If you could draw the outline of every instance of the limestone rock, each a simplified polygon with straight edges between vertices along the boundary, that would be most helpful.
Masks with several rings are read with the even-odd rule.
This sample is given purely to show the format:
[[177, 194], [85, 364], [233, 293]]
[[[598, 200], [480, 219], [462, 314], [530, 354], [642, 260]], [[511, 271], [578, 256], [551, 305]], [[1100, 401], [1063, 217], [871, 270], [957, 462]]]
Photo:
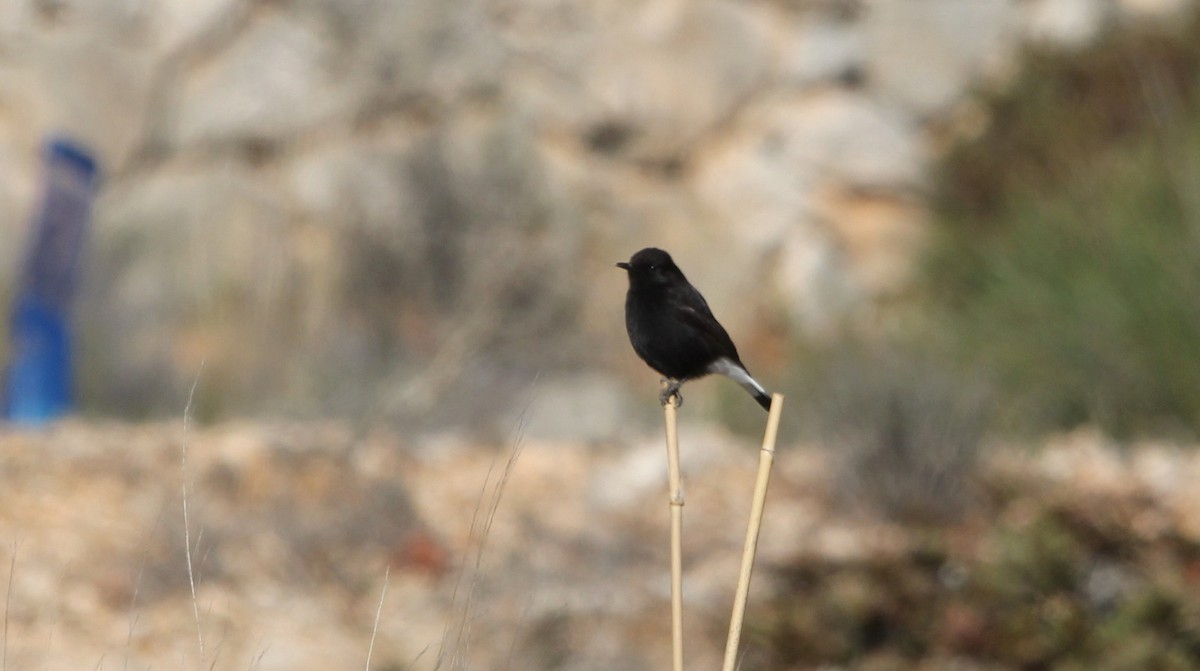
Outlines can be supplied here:
[[626, 359], [619, 304], [624, 288], [610, 264], [649, 244], [675, 252], [736, 337], [756, 338], [764, 314], [808, 337], [855, 322], [903, 292], [925, 235], [921, 199], [938, 128], [986, 125], [969, 101], [974, 89], [1006, 81], [1025, 41], [1086, 42], [1105, 25], [1183, 11], [1185, 0], [914, 0], [902, 2], [762, 2], [654, 0], [632, 7], [594, 0], [305, 0], [295, 3], [85, 1], [0, 4], [0, 152], [0, 264], [15, 269], [38, 190], [38, 151], [48, 132], [76, 136], [97, 151], [105, 175], [81, 312], [84, 399], [95, 410], [149, 414], [174, 412], [203, 359], [215, 387], [205, 412], [377, 413], [441, 423], [440, 401], [453, 397], [483, 424], [508, 418], [515, 392], [541, 369], [556, 377]]
[[974, 0], [967, 2], [952, 0], [914, 0], [910, 2], [889, 2], [871, 3], [864, 16], [865, 44], [867, 51], [867, 77], [873, 89], [919, 118], [941, 113], [981, 79], [1006, 70], [1015, 56], [1020, 37], [1013, 4], [1005, 0]]
[[175, 105], [174, 142], [184, 146], [209, 142], [278, 141], [347, 113], [355, 104], [355, 93], [346, 86], [347, 77], [334, 46], [322, 37], [323, 28], [304, 18], [283, 15], [255, 21], [232, 47], [187, 74]]

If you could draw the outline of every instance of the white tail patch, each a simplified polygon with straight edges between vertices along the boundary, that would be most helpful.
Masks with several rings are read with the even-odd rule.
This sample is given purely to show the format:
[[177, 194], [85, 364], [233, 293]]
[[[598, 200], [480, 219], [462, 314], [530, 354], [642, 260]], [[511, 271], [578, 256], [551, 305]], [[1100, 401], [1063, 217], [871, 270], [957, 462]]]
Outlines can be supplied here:
[[756, 392], [765, 396], [768, 395], [766, 391], [757, 381], [753, 379], [745, 369], [726, 357], [721, 357], [708, 366], [708, 372], [723, 375], [733, 380], [752, 393]]

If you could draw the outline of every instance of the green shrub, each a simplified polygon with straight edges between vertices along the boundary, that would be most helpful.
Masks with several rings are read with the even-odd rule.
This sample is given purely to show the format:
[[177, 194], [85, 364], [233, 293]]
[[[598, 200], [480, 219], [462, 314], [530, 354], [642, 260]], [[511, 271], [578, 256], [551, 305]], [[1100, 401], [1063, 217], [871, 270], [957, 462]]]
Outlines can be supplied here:
[[747, 647], [764, 668], [817, 668], [874, 669], [885, 660], [887, 669], [1033, 669], [1127, 671], [1138, 669], [1200, 669], [1200, 600], [1192, 575], [1200, 546], [1172, 534], [1150, 540], [1132, 530], [1130, 522], [1148, 511], [1148, 500], [1133, 497], [1100, 507], [1086, 496], [1061, 492], [1045, 495], [1047, 483], [1025, 479], [1012, 483], [989, 482], [993, 503], [989, 525], [968, 524], [940, 533], [909, 529], [908, 549], [847, 560], [802, 557], [776, 571], [777, 597], [751, 615]]
[[940, 224], [926, 274], [934, 324], [949, 331], [958, 355], [987, 371], [1000, 390], [1006, 422], [1028, 428], [1065, 427], [1090, 421], [1116, 433], [1200, 428], [1200, 265], [1200, 93], [1200, 21], [1182, 27], [1116, 37], [1079, 55], [1034, 54], [1025, 77], [1009, 92], [991, 102], [992, 125], [982, 136], [949, 153], [941, 167], [934, 209]]
[[813, 409], [821, 442], [832, 451], [838, 497], [850, 507], [873, 512], [885, 518], [915, 522], [941, 522], [955, 518], [968, 511], [985, 417], [987, 394], [984, 388], [947, 367], [944, 362], [896, 343], [877, 350], [848, 346], [830, 354], [812, 379], [819, 392], [810, 393], [805, 405]]

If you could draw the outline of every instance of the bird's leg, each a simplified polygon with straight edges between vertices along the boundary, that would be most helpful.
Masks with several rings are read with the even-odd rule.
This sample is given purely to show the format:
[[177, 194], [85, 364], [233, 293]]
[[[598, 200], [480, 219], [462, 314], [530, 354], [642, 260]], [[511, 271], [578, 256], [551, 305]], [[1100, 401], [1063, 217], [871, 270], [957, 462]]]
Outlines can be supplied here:
[[664, 406], [668, 404], [673, 395], [676, 399], [676, 407], [681, 407], [683, 404], [683, 397], [679, 391], [682, 381], [674, 380], [663, 378], [661, 381], [663, 385], [663, 390], [660, 396], [660, 403]]

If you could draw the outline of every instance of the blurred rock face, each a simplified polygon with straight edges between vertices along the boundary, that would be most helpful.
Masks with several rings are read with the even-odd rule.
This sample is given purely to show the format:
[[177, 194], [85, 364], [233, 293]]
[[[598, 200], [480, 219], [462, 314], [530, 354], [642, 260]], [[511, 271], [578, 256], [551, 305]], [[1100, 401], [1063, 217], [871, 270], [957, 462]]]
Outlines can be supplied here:
[[1065, 1], [755, 2], [652, 0], [632, 7], [582, 0], [308, 0], [292, 3], [192, 0], [152, 2], [0, 2], [0, 189], [10, 206], [0, 217], [0, 265], [12, 277], [37, 187], [37, 145], [45, 132], [64, 131], [90, 142], [109, 176], [99, 207], [82, 311], [85, 402], [94, 409], [131, 414], [177, 413], [202, 361], [206, 373], [196, 411], [206, 414], [353, 412], [439, 421], [467, 409], [476, 418], [509, 411], [531, 378], [597, 367], [642, 372], [625, 350], [621, 313], [624, 280], [610, 265], [648, 244], [669, 248], [741, 343], [779, 325], [818, 338], [904, 290], [925, 234], [921, 195], [936, 128], [953, 127], [967, 90], [1004, 80], [1026, 38], [1079, 44], [1113, 19], [1178, 12], [1186, 0]]

